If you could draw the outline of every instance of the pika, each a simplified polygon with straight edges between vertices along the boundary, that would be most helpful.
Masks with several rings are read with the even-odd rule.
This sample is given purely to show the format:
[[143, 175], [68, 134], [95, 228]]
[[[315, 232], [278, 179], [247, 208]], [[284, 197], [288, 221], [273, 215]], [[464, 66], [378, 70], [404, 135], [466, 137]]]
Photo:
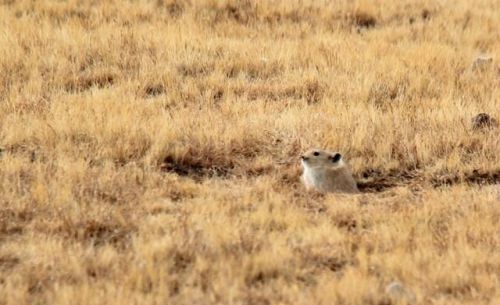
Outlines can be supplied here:
[[348, 165], [343, 159], [342, 155], [337, 152], [330, 152], [319, 149], [311, 149], [301, 156], [301, 162], [303, 169], [302, 180], [308, 190], [313, 189], [325, 193], [331, 192], [344, 193], [359, 193], [357, 186], [350, 169]]

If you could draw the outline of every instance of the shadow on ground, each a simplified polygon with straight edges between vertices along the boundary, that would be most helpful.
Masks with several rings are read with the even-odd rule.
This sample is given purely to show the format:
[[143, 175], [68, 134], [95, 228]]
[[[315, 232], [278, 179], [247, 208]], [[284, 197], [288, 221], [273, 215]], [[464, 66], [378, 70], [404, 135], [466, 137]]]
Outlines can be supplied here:
[[[425, 185], [429, 185], [435, 188], [444, 187], [459, 184], [464, 184], [487, 185], [500, 184], [500, 170], [491, 172], [476, 170], [469, 172], [433, 174], [427, 175], [418, 170], [393, 170], [386, 172], [374, 169], [367, 169], [358, 176], [355, 177], [359, 190], [364, 193], [371, 193], [382, 192], [392, 188], [404, 186], [411, 187], [416, 187]], [[161, 170], [189, 178], [200, 182], [207, 179], [216, 178], [229, 179], [236, 176], [242, 176], [252, 177], [275, 173], [284, 184], [297, 183], [300, 179], [300, 170], [294, 166], [287, 165], [257, 172], [254, 169], [250, 170], [239, 168], [233, 164], [229, 166], [218, 165], [214, 165], [204, 162], [191, 162], [188, 160], [176, 160], [168, 156], [161, 166]]]
[[438, 174], [428, 177], [417, 171], [410, 171], [406, 170], [400, 171], [391, 171], [384, 173], [374, 170], [365, 170], [357, 180], [360, 191], [366, 193], [377, 192], [381, 192], [391, 188], [402, 186], [407, 186], [430, 185], [435, 188], [444, 187], [459, 184], [491, 185], [496, 184], [500, 184], [500, 171], [486, 172], [487, 171], [474, 170], [470, 172], [460, 173], [450, 173]]

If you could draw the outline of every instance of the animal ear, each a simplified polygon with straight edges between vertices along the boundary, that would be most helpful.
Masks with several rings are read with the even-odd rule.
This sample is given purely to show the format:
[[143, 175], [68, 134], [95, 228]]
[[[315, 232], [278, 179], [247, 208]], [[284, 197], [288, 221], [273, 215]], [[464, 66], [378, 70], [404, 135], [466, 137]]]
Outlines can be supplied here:
[[332, 161], [335, 163], [339, 161], [340, 161], [340, 160], [342, 157], [340, 153], [334, 153], [336, 154], [332, 157]]

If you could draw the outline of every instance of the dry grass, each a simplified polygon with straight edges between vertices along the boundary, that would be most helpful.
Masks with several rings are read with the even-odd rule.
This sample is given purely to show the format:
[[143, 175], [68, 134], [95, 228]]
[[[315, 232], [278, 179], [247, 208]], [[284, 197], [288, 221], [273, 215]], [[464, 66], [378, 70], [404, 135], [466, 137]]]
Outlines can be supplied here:
[[[499, 69], [497, 57], [489, 68], [471, 72], [470, 65], [478, 53], [500, 54], [499, 1], [279, 1], [193, 0], [123, 1], [0, 1], [0, 304], [395, 304], [409, 301], [390, 299], [383, 287], [397, 279], [415, 294], [417, 304], [500, 304], [500, 141], [498, 129], [473, 130], [470, 119], [480, 111], [500, 119]], [[306, 195], [298, 181], [297, 155], [312, 146], [341, 150], [349, 161], [364, 193], [358, 197]]]

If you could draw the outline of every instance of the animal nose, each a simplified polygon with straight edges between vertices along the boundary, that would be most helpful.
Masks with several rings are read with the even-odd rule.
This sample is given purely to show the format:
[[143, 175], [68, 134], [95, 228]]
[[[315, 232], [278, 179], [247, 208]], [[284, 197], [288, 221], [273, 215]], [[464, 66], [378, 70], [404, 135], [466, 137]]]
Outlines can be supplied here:
[[306, 160], [309, 158], [305, 157], [307, 156], [301, 155], [300, 158], [305, 161]]

